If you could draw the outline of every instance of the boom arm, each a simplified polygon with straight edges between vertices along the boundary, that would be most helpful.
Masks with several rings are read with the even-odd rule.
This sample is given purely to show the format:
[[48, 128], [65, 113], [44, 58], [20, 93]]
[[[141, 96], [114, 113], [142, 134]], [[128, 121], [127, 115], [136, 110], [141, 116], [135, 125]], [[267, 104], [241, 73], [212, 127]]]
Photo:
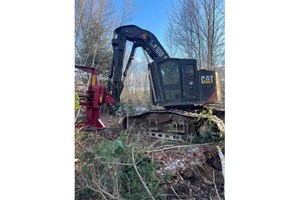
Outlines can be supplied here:
[[[108, 90], [112, 92], [112, 95], [117, 102], [120, 102], [120, 96], [123, 89], [125, 77], [128, 70], [134, 57], [135, 51], [137, 47], [142, 47], [151, 58], [155, 62], [157, 63], [169, 58], [170, 58], [168, 54], [160, 43], [155, 36], [151, 32], [142, 29], [137, 26], [133, 25], [128, 25], [126, 26], [122, 26], [114, 30], [114, 37], [112, 41], [113, 49], [113, 55], [109, 78]], [[130, 40], [133, 44], [130, 55], [128, 60], [122, 77], [124, 58], [126, 47], [126, 42]]]

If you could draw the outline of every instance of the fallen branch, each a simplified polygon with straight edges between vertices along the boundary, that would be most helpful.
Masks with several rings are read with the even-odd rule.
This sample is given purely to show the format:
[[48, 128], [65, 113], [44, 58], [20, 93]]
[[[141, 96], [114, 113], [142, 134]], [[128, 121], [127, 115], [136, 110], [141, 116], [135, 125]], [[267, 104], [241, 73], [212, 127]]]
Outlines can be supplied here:
[[100, 193], [101, 195], [101, 193], [106, 195], [110, 197], [112, 199], [119, 199], [119, 198], [114, 196], [103, 189], [98, 185], [94, 179], [93, 177], [92, 180], [94, 184], [95, 184], [98, 189], [97, 191], [101, 192]]
[[88, 188], [94, 191], [95, 192], [101, 193], [99, 194], [105, 199], [103, 200], [107, 200], [107, 199], [103, 193], [99, 190], [94, 189], [94, 188], [89, 186], [88, 184], [87, 187]]
[[81, 105], [77, 111], [75, 118], [74, 123], [76, 123], [78, 117], [81, 111]]
[[159, 149], [155, 149], [147, 151], [145, 152], [148, 153], [157, 152], [162, 151], [175, 149], [180, 148], [186, 148], [195, 147], [209, 145], [214, 144], [212, 143], [205, 143], [203, 144], [184, 145], [180, 145], [168, 147], [161, 148]]
[[96, 189], [89, 185], [88, 181], [82, 176], [81, 177], [85, 184], [85, 187], [90, 189], [94, 191], [95, 192], [99, 193], [105, 200], [107, 200], [107, 199], [104, 194], [105, 194], [111, 198], [112, 199], [120, 199], [116, 197], [115, 197], [109, 193], [107, 192], [103, 189], [95, 182], [94, 178], [92, 178], [92, 180], [95, 185], [98, 189]]
[[218, 150], [218, 154], [220, 158], [221, 162], [222, 169], [222, 173], [225, 180], [225, 157], [222, 152], [220, 147], [218, 146], [216, 146], [217, 150]]
[[116, 162], [106, 162], [96, 158], [98, 160], [100, 160], [98, 161], [104, 164], [115, 165], [129, 166], [132, 166], [133, 164], [124, 163]]
[[155, 200], [155, 199], [152, 194], [149, 190], [140, 174], [138, 171], [135, 160], [134, 155], [134, 146], [132, 149], [132, 156], [133, 166], [139, 178], [147, 192], [150, 196], [151, 199], [154, 200]]
[[82, 179], [85, 183], [87, 188], [88, 188], [96, 192], [100, 193], [103, 198], [106, 199], [107, 199], [105, 195], [106, 195], [112, 199], [121, 199], [117, 197], [116, 197], [103, 189], [97, 182], [95, 179], [96, 174], [94, 172], [94, 168], [90, 169], [92, 170], [92, 175], [91, 184], [95, 186], [96, 186], [97, 189], [96, 189], [90, 185], [89, 184], [89, 183], [87, 179], [86, 180], [82, 174], [81, 177]]
[[214, 170], [213, 171], [213, 181], [215, 189], [217, 195], [219, 200], [221, 200], [221, 199], [218, 192], [215, 181], [215, 177]]
[[176, 196], [179, 200], [180, 198], [173, 187], [172, 185], [171, 188], [173, 192]]
[[89, 149], [81, 143], [82, 142], [76, 141], [74, 142], [76, 143], [83, 147], [85, 149]]
[[[131, 133], [132, 128], [135, 124], [136, 119], [135, 118], [132, 124], [129, 129], [128, 133]], [[127, 114], [127, 128], [129, 125], [129, 119]]]

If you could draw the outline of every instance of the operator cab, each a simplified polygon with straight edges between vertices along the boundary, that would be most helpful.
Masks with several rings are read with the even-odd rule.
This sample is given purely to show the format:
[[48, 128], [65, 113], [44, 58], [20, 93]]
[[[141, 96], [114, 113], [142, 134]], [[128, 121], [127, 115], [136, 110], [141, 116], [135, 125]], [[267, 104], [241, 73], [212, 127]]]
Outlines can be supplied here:
[[218, 74], [214, 71], [204, 70], [197, 70], [197, 63], [195, 59], [188, 59], [170, 58], [158, 63], [153, 62], [148, 65], [150, 72], [150, 80], [151, 86], [152, 102], [154, 105], [158, 105], [166, 107], [179, 106], [188, 106], [197, 105], [209, 102], [218, 102], [220, 99], [220, 91], [217, 91], [218, 78]]

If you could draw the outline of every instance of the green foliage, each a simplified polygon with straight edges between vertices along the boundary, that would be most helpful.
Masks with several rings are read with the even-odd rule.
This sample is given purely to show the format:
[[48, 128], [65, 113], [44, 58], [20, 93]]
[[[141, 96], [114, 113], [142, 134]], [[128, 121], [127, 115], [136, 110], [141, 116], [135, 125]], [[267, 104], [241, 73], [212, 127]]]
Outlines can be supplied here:
[[[137, 146], [139, 142], [138, 138], [129, 137], [126, 132], [122, 132], [116, 140], [112, 141], [103, 141], [85, 150], [80, 155], [80, 161], [82, 165], [80, 173], [93, 188], [94, 181], [104, 186], [109, 193], [116, 196], [115, 192], [118, 191], [119, 196], [123, 199], [144, 199], [150, 197], [140, 180], [133, 166], [132, 151], [134, 148], [134, 156], [137, 168], [139, 172], [151, 193], [156, 196], [160, 193], [159, 180], [155, 173], [157, 166], [157, 162], [153, 160], [144, 154], [145, 150]], [[93, 199], [93, 197], [99, 195], [97, 192], [84, 189], [80, 191], [76, 195], [76, 199], [85, 198], [89, 198]]]
[[218, 143], [223, 141], [224, 140], [224, 136], [221, 134], [220, 134], [216, 124], [215, 123], [212, 119], [213, 113], [213, 111], [209, 109], [210, 110], [202, 110], [196, 122], [199, 126], [199, 130], [200, 134], [192, 138], [193, 143], [205, 143], [216, 142]]
[[205, 143], [213, 143], [211, 142], [219, 143], [223, 141], [224, 141], [224, 137], [223, 137], [219, 134], [215, 134], [211, 133], [211, 134], [202, 135], [198, 135], [192, 138], [192, 143], [200, 144]]
[[173, 178], [174, 175], [171, 173], [167, 173], [164, 175], [164, 179], [168, 182], [170, 182]]
[[[132, 166], [124, 166], [120, 172], [119, 175], [121, 182], [121, 188], [123, 192], [124, 197], [127, 199], [142, 199], [149, 196], [142, 184], [136, 172]], [[159, 190], [159, 180], [156, 176], [154, 172], [157, 166], [157, 162], [153, 162], [148, 158], [143, 158], [140, 154], [136, 155], [136, 160], [139, 161], [137, 165], [138, 170], [144, 181], [147, 185], [147, 186], [150, 191], [154, 196], [158, 194]]]
[[199, 117], [204, 117], [209, 118], [213, 115], [213, 111], [210, 109], [206, 110], [202, 110], [199, 115]]
[[90, 189], [88, 188], [86, 188], [82, 190], [76, 194], [75, 199], [82, 200], [88, 200], [93, 199], [92, 197], [94, 196], [94, 192]]
[[75, 94], [75, 105], [74, 105], [76, 112], [80, 107], [80, 99], [78, 94], [77, 93], [76, 91]]
[[86, 139], [88, 136], [87, 132], [82, 131], [78, 131], [77, 133], [76, 131], [75, 137], [75, 141], [78, 141]]
[[96, 151], [96, 155], [97, 155], [95, 159], [100, 159], [101, 161], [110, 162], [118, 162], [121, 158], [122, 160], [122, 156], [126, 156], [126, 154], [128, 150], [123, 141], [119, 139], [115, 139], [117, 140], [107, 142], [100, 145], [99, 146]]

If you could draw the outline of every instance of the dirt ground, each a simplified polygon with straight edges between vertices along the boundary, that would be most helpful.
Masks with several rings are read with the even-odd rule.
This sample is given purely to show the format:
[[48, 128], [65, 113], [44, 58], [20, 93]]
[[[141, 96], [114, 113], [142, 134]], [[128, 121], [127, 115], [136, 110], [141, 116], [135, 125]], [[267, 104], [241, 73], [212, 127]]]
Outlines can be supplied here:
[[168, 147], [171, 149], [164, 150], [154, 153], [154, 158], [160, 162], [160, 168], [158, 171], [159, 176], [163, 176], [167, 174], [171, 174], [171, 179], [164, 183], [163, 187], [167, 189], [169, 195], [173, 195], [169, 199], [224, 199], [224, 181], [222, 173], [222, 169], [220, 160], [218, 156], [217, 149], [212, 145], [200, 145], [181, 148], [174, 148]]

